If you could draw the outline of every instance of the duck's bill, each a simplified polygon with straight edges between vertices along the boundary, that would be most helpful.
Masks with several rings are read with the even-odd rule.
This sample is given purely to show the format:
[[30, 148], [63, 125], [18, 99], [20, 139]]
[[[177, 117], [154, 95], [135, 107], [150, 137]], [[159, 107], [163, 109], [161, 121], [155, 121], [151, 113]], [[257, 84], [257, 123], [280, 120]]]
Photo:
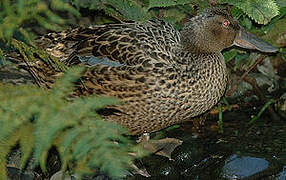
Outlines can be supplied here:
[[255, 35], [248, 32], [243, 28], [241, 27], [239, 35], [238, 35], [234, 41], [234, 45], [238, 45], [237, 46], [249, 49], [254, 49], [258, 50], [262, 52], [267, 52], [271, 53], [276, 52], [279, 50], [275, 47], [274, 47], [268, 43], [260, 39], [256, 36]]

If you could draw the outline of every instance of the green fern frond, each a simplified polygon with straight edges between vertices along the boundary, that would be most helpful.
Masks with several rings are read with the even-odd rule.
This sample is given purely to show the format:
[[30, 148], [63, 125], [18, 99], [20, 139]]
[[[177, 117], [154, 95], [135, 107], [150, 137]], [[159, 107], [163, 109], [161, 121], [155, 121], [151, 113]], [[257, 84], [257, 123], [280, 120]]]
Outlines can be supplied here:
[[79, 78], [82, 68], [71, 68], [55, 85], [51, 90], [46, 90], [31, 86], [25, 85], [21, 86], [5, 85], [0, 85], [0, 101], [4, 103], [0, 103], [0, 158], [1, 162], [0, 169], [0, 178], [5, 179], [6, 159], [5, 159], [11, 148], [19, 142], [22, 152], [22, 166], [23, 168], [29, 156], [33, 153], [35, 165], [39, 164], [43, 171], [47, 169], [46, 164], [48, 153], [52, 146], [55, 146], [60, 155], [63, 171], [68, 167], [76, 173], [94, 172], [99, 168], [112, 176], [118, 177], [124, 175], [126, 172], [125, 168], [129, 165], [132, 159], [128, 154], [133, 148], [127, 138], [121, 135], [128, 133], [123, 128], [112, 122], [103, 121], [95, 111], [106, 106], [118, 103], [115, 98], [101, 97], [81, 97], [66, 101], [66, 97], [70, 94], [72, 83]]
[[278, 15], [279, 13], [279, 9], [275, 1], [273, 0], [220, 0], [220, 3], [227, 3], [231, 5], [233, 5], [239, 8], [245, 13], [252, 19], [259, 24], [266, 24], [270, 22], [272, 18]]
[[61, 29], [61, 25], [65, 23], [64, 19], [53, 12], [50, 8], [57, 10], [67, 11], [71, 13], [76, 16], [80, 16], [79, 12], [69, 4], [65, 3], [61, 0], [54, 0], [50, 1], [51, 5], [50, 7], [46, 2], [41, 0], [24, 0], [26, 1], [18, 0], [14, 1], [6, 0], [2, 0], [0, 3], [1, 14], [0, 15], [0, 40], [5, 41], [10, 41], [12, 38], [15, 32], [17, 32], [20, 27], [27, 22], [36, 22], [41, 26], [47, 29], [56, 31]]
[[83, 70], [83, 68], [74, 68], [64, 74], [66, 75], [57, 81], [55, 83], [52, 89], [52, 94], [56, 95], [57, 98], [63, 98], [67, 93], [72, 92], [73, 88], [73, 85], [74, 81], [78, 80], [78, 78]]
[[31, 122], [27, 122], [27, 124], [24, 124], [19, 130], [18, 134], [20, 135], [19, 138], [19, 142], [22, 152], [23, 155], [21, 159], [21, 168], [24, 168], [27, 161], [31, 154], [33, 150], [33, 146], [30, 146], [35, 143], [35, 137], [33, 136], [31, 136], [31, 132], [34, 132], [35, 128], [35, 127]]

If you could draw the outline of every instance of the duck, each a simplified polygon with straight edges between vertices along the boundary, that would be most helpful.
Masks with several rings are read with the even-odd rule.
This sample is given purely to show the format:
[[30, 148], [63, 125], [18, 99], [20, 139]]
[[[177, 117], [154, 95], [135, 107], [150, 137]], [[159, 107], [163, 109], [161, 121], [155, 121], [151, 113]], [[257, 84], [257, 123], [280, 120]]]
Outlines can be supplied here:
[[[49, 33], [36, 39], [37, 46], [44, 50], [52, 56], [56, 57], [63, 63], [69, 67], [76, 66], [85, 66], [84, 71], [81, 76], [82, 83], [77, 83], [75, 93], [79, 96], [111, 96], [117, 98], [124, 103], [106, 107], [98, 112], [104, 120], [116, 122], [126, 128], [131, 135], [139, 135], [158, 131], [173, 125], [189, 121], [206, 112], [216, 105], [226, 90], [228, 79], [228, 73], [225, 61], [221, 51], [234, 45], [244, 48], [269, 53], [277, 52], [276, 48], [245, 30], [234, 17], [224, 10], [212, 8], [188, 20], [180, 31], [170, 24], [161, 20], [155, 19], [143, 22], [127, 22], [116, 24], [95, 25], [88, 27], [80, 27], [59, 32]], [[42, 72], [35, 73], [40, 85], [51, 87], [57, 74], [61, 74], [65, 71], [54, 70], [46, 63], [38, 62], [39, 68], [33, 70]]]

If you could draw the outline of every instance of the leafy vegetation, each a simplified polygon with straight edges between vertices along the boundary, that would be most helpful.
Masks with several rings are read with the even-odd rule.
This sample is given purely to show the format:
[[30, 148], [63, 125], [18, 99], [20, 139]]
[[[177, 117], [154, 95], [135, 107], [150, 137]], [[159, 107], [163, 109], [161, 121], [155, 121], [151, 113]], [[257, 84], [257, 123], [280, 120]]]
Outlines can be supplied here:
[[277, 5], [274, 0], [266, 0], [268, 1], [260, 0], [220, 0], [221, 3], [227, 3], [235, 6], [242, 10], [245, 13], [256, 22], [260, 24], [266, 24], [270, 22], [272, 18], [278, 15], [279, 13], [279, 9]]
[[28, 34], [26, 29], [20, 26], [30, 22], [34, 22], [47, 29], [56, 31], [61, 29], [61, 25], [65, 24], [65, 20], [52, 11], [51, 9], [55, 10], [68, 11], [74, 15], [79, 16], [79, 12], [69, 4], [65, 3], [61, 0], [50, 0], [50, 6], [42, 0], [29, 0], [25, 1], [19, 0], [14, 1], [6, 0], [2, 0], [0, 3], [0, 11], [1, 9], [0, 18], [0, 40], [10, 40], [16, 31], [18, 32], [28, 39]]
[[19, 143], [23, 154], [22, 161], [22, 168], [25, 164], [32, 151], [36, 166], [38, 163], [45, 172], [48, 152], [51, 147], [55, 146], [59, 152], [61, 159], [63, 169], [69, 168], [78, 173], [94, 172], [96, 167], [112, 176], [122, 176], [132, 159], [128, 152], [136, 150], [129, 144], [128, 138], [122, 136], [126, 131], [113, 123], [101, 120], [94, 110], [102, 108], [107, 105], [118, 103], [116, 99], [112, 98], [94, 97], [87, 97], [77, 98], [72, 101], [65, 100], [72, 90], [72, 82], [78, 79], [81, 69], [72, 69], [66, 73], [64, 77], [56, 82], [53, 88], [49, 91], [33, 86], [24, 85], [19, 87], [12, 85], [0, 85], [0, 118], [0, 140], [1, 144], [0, 149], [1, 152], [0, 157], [0, 179], [5, 179], [6, 157], [12, 147]]
[[[122, 135], [125, 131], [115, 124], [103, 121], [94, 111], [107, 105], [118, 103], [115, 99], [98, 97], [81, 97], [71, 101], [66, 99], [72, 89], [72, 82], [78, 79], [80, 70], [72, 69], [48, 91], [43, 89], [28, 85], [20, 86], [7, 85], [1, 84], [0, 89], [0, 152], [0, 179], [5, 179], [6, 156], [18, 142], [23, 152], [22, 163], [23, 168], [31, 153], [42, 169], [46, 169], [46, 160], [48, 151], [52, 146], [56, 147], [60, 154], [63, 169], [69, 168], [75, 172], [94, 172], [94, 167], [98, 167], [112, 176], [122, 176], [126, 168], [132, 159], [127, 153], [135, 150]], [[84, 11], [98, 13], [96, 17], [89, 18], [101, 21], [89, 21], [93, 24], [98, 23], [113, 22], [133, 20], [138, 21], [144, 21], [154, 18], [159, 18], [171, 23], [180, 29], [187, 18], [197, 14], [210, 6], [209, 0], [196, 0], [192, 1], [186, 0], [96, 0], [1, 0], [0, 5], [0, 66], [4, 63], [5, 53], [10, 50], [19, 52], [26, 62], [33, 61], [38, 57], [55, 68], [64, 71], [69, 70], [55, 58], [36, 47], [33, 41], [35, 34], [43, 34], [49, 31], [58, 31], [81, 20]], [[238, 0], [220, 0], [214, 2], [221, 6], [232, 6], [232, 13], [245, 28], [280, 48], [279, 56], [286, 61], [285, 46], [286, 38], [285, 34], [286, 6], [283, 0]], [[248, 67], [252, 65], [257, 58], [257, 54], [239, 49], [231, 49], [223, 52], [227, 62], [234, 62], [234, 72], [246, 64], [245, 60], [253, 59]], [[222, 123], [221, 114], [219, 123]]]

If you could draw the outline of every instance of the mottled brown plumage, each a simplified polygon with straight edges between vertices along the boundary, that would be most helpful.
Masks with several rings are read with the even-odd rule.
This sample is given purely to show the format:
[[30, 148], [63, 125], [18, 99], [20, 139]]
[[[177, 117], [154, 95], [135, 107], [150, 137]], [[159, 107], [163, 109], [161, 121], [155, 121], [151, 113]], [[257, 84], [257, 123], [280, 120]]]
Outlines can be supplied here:
[[[177, 31], [174, 27], [167, 23], [157, 20], [148, 21], [143, 23], [133, 23], [113, 24], [98, 26], [92, 26], [88, 28], [79, 28], [58, 33], [51, 33], [38, 39], [39, 46], [69, 65], [84, 64], [88, 66], [82, 76], [85, 86], [78, 84], [77, 94], [86, 95], [115, 96], [122, 100], [124, 104], [109, 107], [98, 112], [107, 120], [114, 121], [126, 127], [133, 135], [157, 131], [174, 124], [186, 121], [207, 111], [217, 103], [225, 91], [227, 82], [227, 72], [225, 62], [220, 50], [235, 44], [246, 47], [271, 52], [276, 50], [265, 42], [261, 47], [252, 42], [253, 48], [238, 41], [242, 39], [241, 28], [237, 21], [222, 11], [210, 10], [193, 18], [186, 24], [181, 32]], [[45, 84], [45, 80], [40, 81]]]

